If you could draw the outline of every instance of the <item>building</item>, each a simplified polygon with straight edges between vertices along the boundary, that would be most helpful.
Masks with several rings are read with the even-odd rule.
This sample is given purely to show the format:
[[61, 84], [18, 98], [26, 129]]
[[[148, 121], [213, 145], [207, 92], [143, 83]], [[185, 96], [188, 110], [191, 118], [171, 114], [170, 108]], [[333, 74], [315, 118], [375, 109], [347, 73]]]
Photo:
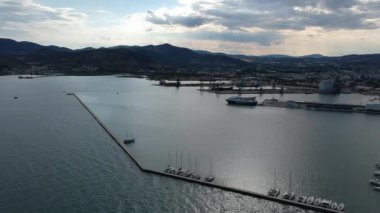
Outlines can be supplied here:
[[335, 94], [339, 92], [339, 90], [338, 88], [335, 80], [322, 80], [319, 84], [319, 92], [323, 94]]

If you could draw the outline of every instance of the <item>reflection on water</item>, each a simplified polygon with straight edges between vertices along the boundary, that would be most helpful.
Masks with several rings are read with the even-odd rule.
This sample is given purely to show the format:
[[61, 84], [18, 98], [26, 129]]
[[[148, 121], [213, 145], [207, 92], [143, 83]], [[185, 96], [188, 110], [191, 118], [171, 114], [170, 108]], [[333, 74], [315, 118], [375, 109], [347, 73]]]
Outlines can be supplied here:
[[[291, 109], [256, 107], [232, 107], [226, 104], [225, 100], [229, 95], [214, 94], [198, 91], [194, 88], [174, 88], [150, 86], [151, 82], [131, 79], [125, 82], [125, 87], [117, 93], [109, 93], [83, 92], [78, 94], [122, 139], [126, 132], [133, 132], [138, 138], [135, 144], [128, 145], [140, 161], [149, 168], [162, 171], [168, 163], [168, 153], [174, 156], [176, 151], [183, 154], [183, 167], [189, 167], [188, 158], [189, 154], [193, 162], [197, 158], [200, 172], [204, 176], [209, 173], [208, 159], [211, 157], [213, 161], [213, 172], [216, 177], [216, 182], [263, 193], [276, 182], [283, 191], [290, 189], [298, 194], [312, 195], [347, 203], [348, 210], [369, 212], [380, 207], [377, 201], [379, 195], [367, 184], [374, 170], [374, 163], [380, 159], [380, 145], [377, 141], [380, 135], [378, 129], [380, 122], [379, 116], [360, 114], [311, 111]], [[266, 95], [258, 96], [259, 101], [272, 97], [282, 100], [317, 101], [332, 103], [353, 103], [358, 104], [367, 102], [370, 97], [355, 94], [347, 95], [315, 95]], [[274, 181], [274, 170], [277, 170], [277, 177]], [[172, 166], [176, 157], [172, 157]], [[291, 184], [288, 176], [292, 176]]]
[[[149, 88], [150, 82], [140, 80], [109, 77], [53, 77], [28, 80], [18, 80], [16, 76], [0, 77], [0, 160], [1, 164], [0, 181], [0, 212], [167, 212], [295, 212], [299, 209], [219, 190], [143, 173], [138, 170], [135, 164], [128, 158], [72, 96], [63, 95], [62, 91], [80, 92], [93, 95], [86, 96], [86, 100], [93, 103], [103, 96], [109, 96], [119, 91], [140, 94], [140, 103], [136, 101], [132, 107], [125, 105], [116, 106], [111, 103], [104, 102], [98, 106], [108, 105], [110, 110], [100, 113], [105, 118], [122, 118], [127, 108], [133, 111], [140, 120], [135, 121], [144, 127], [145, 115], [139, 115], [139, 105], [150, 114], [160, 114], [161, 110], [152, 108], [141, 100], [146, 100], [151, 104], [156, 102], [143, 98], [150, 92], [144, 92], [144, 88]], [[159, 130], [159, 122], [151, 125], [159, 131], [152, 143], [161, 143], [159, 136], [164, 133], [164, 129]], [[139, 133], [137, 144], [144, 143], [144, 136], [152, 133]], [[115, 117], [114, 109], [122, 112]], [[129, 127], [123, 124], [121, 133]], [[154, 152], [147, 150], [147, 154]], [[17, 100], [12, 98], [18, 96]], [[120, 121], [114, 120], [116, 124]]]

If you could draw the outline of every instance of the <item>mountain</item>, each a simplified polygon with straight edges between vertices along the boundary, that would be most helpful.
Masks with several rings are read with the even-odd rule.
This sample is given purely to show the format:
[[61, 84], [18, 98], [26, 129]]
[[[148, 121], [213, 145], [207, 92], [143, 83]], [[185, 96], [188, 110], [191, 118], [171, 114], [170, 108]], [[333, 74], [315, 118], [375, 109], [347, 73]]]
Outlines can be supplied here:
[[64, 52], [71, 51], [70, 49], [61, 47], [53, 46], [44, 46], [30, 42], [22, 41], [23, 42], [18, 42], [10, 39], [0, 38], [0, 55], [22, 55], [34, 53], [34, 52], [42, 50], [51, 50], [59, 52]]
[[5, 67], [26, 67], [31, 63], [38, 63], [52, 67], [58, 70], [73, 70], [85, 66], [96, 67], [106, 73], [133, 71], [144, 69], [155, 70], [169, 70], [174, 71], [181, 68], [193, 70], [198, 70], [211, 68], [212, 69], [216, 68], [223, 70], [222, 68], [231, 68], [252, 66], [250, 64], [241, 60], [225, 55], [201, 54], [187, 48], [173, 46], [169, 44], [141, 46], [127, 46], [123, 45], [106, 48], [103, 47], [96, 49], [90, 47], [74, 50], [53, 46], [44, 46], [28, 42], [19, 42], [3, 39], [0, 43], [1, 54], [0, 61], [0, 66]]

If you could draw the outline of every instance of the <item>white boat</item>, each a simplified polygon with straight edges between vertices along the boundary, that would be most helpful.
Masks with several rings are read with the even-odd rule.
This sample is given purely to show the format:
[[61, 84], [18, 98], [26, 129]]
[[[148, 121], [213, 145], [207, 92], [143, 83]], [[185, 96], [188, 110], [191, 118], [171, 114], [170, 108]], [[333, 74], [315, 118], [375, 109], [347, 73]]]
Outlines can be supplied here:
[[242, 105], [246, 105], [253, 106], [257, 105], [256, 97], [243, 97], [237, 96], [233, 96], [225, 100], [229, 103], [227, 104]]
[[320, 205], [322, 201], [321, 198], [316, 198], [313, 203], [313, 205], [317, 206], [321, 206]]
[[170, 153], [169, 151], [168, 160], [168, 166], [165, 170], [165, 173], [171, 173], [175, 172], [175, 168], [171, 167], [171, 160]]
[[376, 165], [377, 168], [380, 169], [380, 162], [377, 162]]
[[331, 209], [336, 210], [338, 205], [336, 202], [333, 202], [330, 206]]
[[268, 196], [274, 197], [278, 197], [280, 193], [280, 190], [276, 188], [273, 188], [272, 186], [268, 192]]
[[307, 198], [306, 203], [310, 205], [313, 204], [314, 200], [315, 200], [313, 196], [311, 196]]
[[283, 199], [290, 200], [294, 200], [295, 196], [295, 193], [291, 192], [285, 192], [283, 195]]
[[375, 172], [374, 173], [375, 176], [380, 176], [380, 171], [377, 171]]
[[380, 191], [380, 187], [374, 187], [375, 190]]
[[344, 211], [345, 207], [346, 206], [342, 203], [338, 205], [337, 208], [338, 211]]
[[206, 181], [208, 182], [212, 182], [215, 178], [212, 174], [212, 162], [210, 157], [210, 172], [208, 176], [206, 177], [205, 178]]
[[194, 167], [195, 165], [194, 172], [189, 176], [194, 179], [199, 180], [201, 179], [201, 177], [197, 172], [197, 159], [195, 156], [195, 163]]
[[326, 208], [330, 208], [330, 207], [332, 203], [332, 201], [324, 199], [323, 199], [320, 205], [321, 207]]
[[305, 196], [298, 196], [297, 201], [297, 202], [302, 203], [306, 203], [307, 197]]

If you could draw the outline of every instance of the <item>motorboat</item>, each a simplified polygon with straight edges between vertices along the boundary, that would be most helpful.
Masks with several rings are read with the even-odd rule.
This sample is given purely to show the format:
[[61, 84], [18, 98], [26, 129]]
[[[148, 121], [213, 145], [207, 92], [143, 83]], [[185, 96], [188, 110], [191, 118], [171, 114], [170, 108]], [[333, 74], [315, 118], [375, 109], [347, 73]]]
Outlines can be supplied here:
[[380, 176], [380, 171], [377, 171], [375, 172], [374, 173], [375, 176]]

